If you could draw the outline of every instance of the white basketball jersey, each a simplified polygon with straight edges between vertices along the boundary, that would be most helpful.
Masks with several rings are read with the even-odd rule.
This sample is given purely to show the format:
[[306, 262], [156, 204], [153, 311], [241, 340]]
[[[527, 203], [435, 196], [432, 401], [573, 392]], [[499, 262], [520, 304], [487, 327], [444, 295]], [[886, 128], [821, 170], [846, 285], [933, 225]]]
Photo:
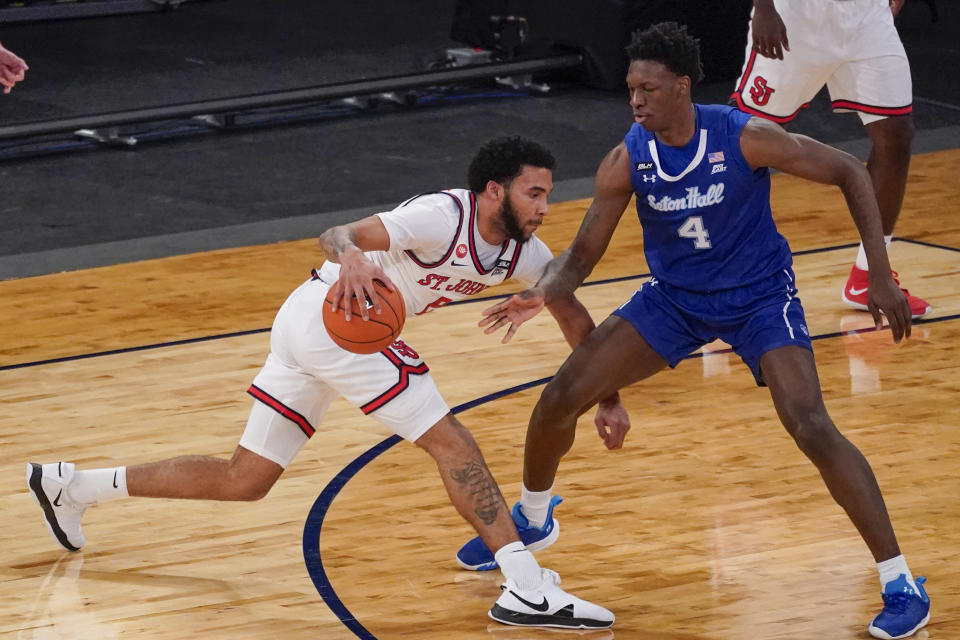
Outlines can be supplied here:
[[[461, 299], [479, 294], [486, 289], [512, 278], [517, 279], [529, 286], [536, 282], [553, 256], [548, 247], [534, 235], [523, 244], [510, 239], [498, 246], [487, 244], [476, 230], [477, 206], [475, 194], [468, 190], [454, 189], [414, 196], [392, 211], [378, 214], [387, 230], [391, 241], [390, 250], [383, 252], [367, 252], [367, 257], [380, 266], [397, 286], [403, 296], [408, 316], [419, 315]], [[339, 277], [340, 264], [326, 261], [319, 271], [319, 278], [333, 284]]]

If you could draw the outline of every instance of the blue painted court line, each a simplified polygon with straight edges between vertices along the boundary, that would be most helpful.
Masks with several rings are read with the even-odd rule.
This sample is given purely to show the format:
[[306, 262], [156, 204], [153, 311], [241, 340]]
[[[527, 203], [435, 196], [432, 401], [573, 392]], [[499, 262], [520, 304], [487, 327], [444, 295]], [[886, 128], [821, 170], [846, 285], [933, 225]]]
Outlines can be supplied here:
[[0, 371], [24, 368], [72, 361], [155, 349], [177, 346], [196, 343], [268, 332], [269, 328], [257, 329], [178, 340], [159, 343], [104, 351], [23, 363], [0, 366]]
[[[339, 472], [322, 491], [309, 511], [304, 527], [303, 540], [304, 561], [310, 577], [322, 598], [342, 623], [362, 640], [377, 640], [348, 610], [336, 594], [323, 568], [319, 547], [319, 538], [324, 518], [333, 500], [350, 479], [375, 458], [402, 440], [399, 436], [394, 435], [387, 438], [361, 455]], [[170, 347], [268, 332], [269, 327], [111, 350], [9, 365], [0, 366], [1, 371]], [[548, 383], [552, 376], [504, 389], [454, 407], [451, 412], [456, 414], [499, 398]], [[649, 273], [584, 282], [583, 287], [600, 285], [649, 277]], [[813, 254], [857, 247], [856, 243], [793, 252], [794, 256]], [[851, 333], [862, 333], [876, 330], [868, 328], [853, 331], [836, 332], [814, 336], [810, 340], [828, 339]], [[507, 298], [513, 293], [456, 301], [447, 306]], [[960, 252], [958, 248], [907, 239], [895, 238], [897, 240], [945, 250]], [[960, 313], [926, 320], [915, 320], [914, 324], [925, 324], [959, 319]], [[700, 352], [690, 355], [687, 359], [702, 357], [709, 354]], [[720, 350], [712, 353], [726, 353], [730, 350]]]
[[960, 248], [951, 247], [928, 242], [911, 239], [903, 238], [897, 238], [895, 240], [909, 243], [933, 248], [942, 249], [955, 252], [960, 252]]
[[[350, 612], [337, 595], [325, 572], [319, 547], [319, 539], [324, 519], [333, 501], [343, 487], [360, 471], [378, 456], [403, 440], [398, 435], [392, 435], [360, 455], [340, 471], [324, 488], [310, 509], [304, 526], [302, 543], [304, 560], [308, 573], [322, 599], [343, 624], [362, 640], [378, 640]], [[450, 411], [454, 415], [496, 399], [546, 383], [553, 377], [551, 376], [498, 391], [454, 407]]]
[[[10, 370], [72, 361], [141, 351], [249, 335], [268, 332], [271, 328], [261, 328], [236, 332], [178, 340], [104, 351], [0, 366], [0, 372]], [[632, 275], [585, 282], [581, 287], [587, 287], [650, 277], [650, 273]], [[846, 244], [792, 252], [793, 256], [821, 253], [857, 247], [857, 243]], [[450, 306], [509, 298], [512, 294], [503, 294], [456, 301], [444, 306]], [[938, 249], [960, 252], [960, 248], [901, 238], [895, 238], [896, 241], [902, 241]]]
[[[319, 540], [324, 519], [333, 501], [346, 483], [378, 456], [403, 440], [398, 436], [392, 435], [359, 456], [339, 472], [323, 490], [310, 509], [304, 527], [302, 545], [306, 569], [323, 600], [343, 624], [362, 640], [378, 640], [350, 612], [337, 595], [324, 570], [319, 545]], [[450, 410], [454, 415], [497, 399], [547, 383], [551, 380], [550, 376], [501, 390], [461, 404]], [[873, 327], [835, 332], [813, 336], [810, 340], [820, 340], [834, 338], [845, 335], [867, 333], [878, 330]], [[960, 319], [960, 313], [927, 320], [915, 320], [914, 324], [925, 324]], [[702, 351], [689, 355], [684, 359], [696, 359], [714, 354], [731, 353], [732, 349], [725, 349], [707, 352]]]

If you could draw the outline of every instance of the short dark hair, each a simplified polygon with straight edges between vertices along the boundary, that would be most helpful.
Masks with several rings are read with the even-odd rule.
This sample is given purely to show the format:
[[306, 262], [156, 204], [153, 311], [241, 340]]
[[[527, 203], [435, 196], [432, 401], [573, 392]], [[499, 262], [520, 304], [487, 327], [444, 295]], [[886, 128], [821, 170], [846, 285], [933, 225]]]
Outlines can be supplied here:
[[487, 141], [476, 152], [468, 168], [467, 176], [469, 188], [476, 193], [482, 192], [490, 180], [503, 184], [507, 184], [521, 173], [524, 165], [548, 169], [552, 171], [555, 165], [555, 159], [549, 150], [533, 140], [519, 136], [500, 136]]
[[703, 79], [703, 73], [699, 49], [699, 40], [688, 34], [686, 25], [680, 25], [675, 22], [662, 22], [653, 25], [643, 31], [634, 32], [631, 44], [625, 48], [631, 62], [639, 60], [652, 60], [661, 63], [677, 76], [689, 76], [693, 86]]

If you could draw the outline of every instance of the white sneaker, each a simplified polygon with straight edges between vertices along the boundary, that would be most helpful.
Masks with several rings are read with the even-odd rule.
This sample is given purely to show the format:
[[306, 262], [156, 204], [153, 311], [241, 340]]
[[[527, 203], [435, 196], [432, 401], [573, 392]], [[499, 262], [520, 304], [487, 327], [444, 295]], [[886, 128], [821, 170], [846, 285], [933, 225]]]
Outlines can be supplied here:
[[521, 591], [514, 581], [508, 579], [501, 587], [503, 592], [489, 612], [489, 616], [496, 621], [509, 625], [593, 629], [610, 627], [614, 623], [615, 617], [613, 613], [604, 608], [566, 593], [559, 586], [561, 579], [557, 573], [548, 569], [542, 569], [543, 582], [535, 589], [528, 591]]
[[42, 508], [48, 530], [61, 546], [70, 551], [77, 551], [86, 543], [81, 527], [81, 521], [84, 511], [91, 505], [79, 503], [71, 499], [66, 490], [73, 478], [75, 465], [71, 463], [58, 462], [47, 464], [28, 463], [26, 467], [26, 481], [35, 501]]

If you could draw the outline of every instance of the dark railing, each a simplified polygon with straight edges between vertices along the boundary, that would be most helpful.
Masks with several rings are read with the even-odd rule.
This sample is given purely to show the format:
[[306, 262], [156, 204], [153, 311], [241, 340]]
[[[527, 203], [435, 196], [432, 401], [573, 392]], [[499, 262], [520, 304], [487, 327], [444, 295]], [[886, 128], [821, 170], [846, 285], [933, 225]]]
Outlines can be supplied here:
[[18, 22], [52, 20], [72, 18], [84, 18], [102, 16], [164, 11], [175, 9], [186, 0], [84, 0], [69, 2], [42, 2], [17, 4], [0, 8], [0, 23], [7, 24]]
[[240, 112], [257, 109], [398, 92], [426, 87], [447, 85], [500, 77], [515, 77], [579, 67], [582, 62], [581, 54], [568, 54], [533, 59], [472, 65], [417, 73], [345, 82], [320, 86], [254, 94], [201, 101], [55, 119], [0, 126], [0, 139], [19, 139], [52, 134], [74, 132], [83, 129], [93, 130], [133, 124]]

